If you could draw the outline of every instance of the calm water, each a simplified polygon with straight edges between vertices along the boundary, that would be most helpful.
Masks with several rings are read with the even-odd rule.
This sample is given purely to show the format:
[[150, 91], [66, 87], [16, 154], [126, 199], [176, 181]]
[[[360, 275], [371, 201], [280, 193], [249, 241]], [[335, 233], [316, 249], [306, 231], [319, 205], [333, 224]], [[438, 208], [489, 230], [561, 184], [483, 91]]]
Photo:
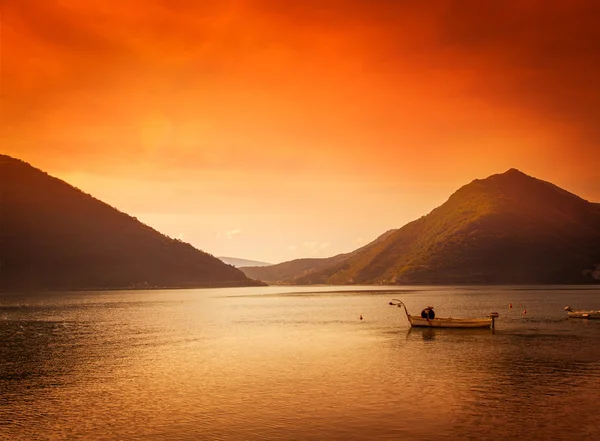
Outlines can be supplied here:
[[[188, 440], [365, 439], [600, 439], [600, 321], [567, 320], [563, 307], [568, 304], [575, 308], [600, 308], [600, 288], [404, 288], [398, 291], [368, 288], [284, 288], [271, 287], [203, 290], [104, 292], [39, 294], [22, 297], [0, 295], [0, 439], [177, 439]], [[438, 316], [475, 317], [499, 311], [496, 330], [410, 330], [402, 309], [387, 305], [390, 298], [401, 298], [415, 315], [426, 305], [434, 305]]]

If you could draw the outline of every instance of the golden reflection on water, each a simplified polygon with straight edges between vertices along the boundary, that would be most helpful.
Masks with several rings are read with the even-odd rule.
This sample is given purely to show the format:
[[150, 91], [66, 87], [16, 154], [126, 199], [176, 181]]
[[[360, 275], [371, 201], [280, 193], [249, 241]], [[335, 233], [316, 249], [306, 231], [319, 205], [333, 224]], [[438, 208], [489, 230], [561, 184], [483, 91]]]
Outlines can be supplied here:
[[530, 315], [502, 313], [495, 334], [488, 330], [409, 329], [405, 316], [387, 305], [389, 293], [361, 292], [275, 295], [273, 288], [152, 292], [72, 293], [34, 296], [28, 299], [0, 298], [1, 361], [0, 376], [0, 433], [8, 439], [395, 439], [518, 439], [570, 439], [598, 434], [597, 414], [600, 408], [593, 398], [600, 392], [600, 323], [575, 323], [566, 319], [560, 306], [567, 300], [572, 304], [589, 302], [593, 292], [567, 291], [524, 292], [501, 289], [483, 293], [457, 290], [424, 289], [401, 293], [410, 310], [434, 302], [438, 310], [454, 316], [480, 316], [511, 302], [527, 302]]

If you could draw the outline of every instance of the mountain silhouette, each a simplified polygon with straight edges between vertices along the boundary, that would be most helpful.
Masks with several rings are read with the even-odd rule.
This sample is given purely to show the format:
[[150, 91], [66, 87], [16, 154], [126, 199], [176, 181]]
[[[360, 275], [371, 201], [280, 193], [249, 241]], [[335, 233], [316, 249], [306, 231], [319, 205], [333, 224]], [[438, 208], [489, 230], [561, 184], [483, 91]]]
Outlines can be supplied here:
[[271, 267], [242, 269], [247, 275], [272, 283], [303, 284], [557, 284], [599, 282], [600, 276], [600, 204], [589, 202], [550, 183], [529, 176], [515, 169], [511, 169], [504, 173], [474, 181], [455, 192], [445, 203], [428, 214], [396, 230], [391, 230], [373, 242], [351, 253], [318, 260], [318, 265], [299, 267], [299, 261], [290, 261]]
[[139, 288], [163, 287], [168, 288], [218, 286], [255, 286], [263, 283], [250, 279], [237, 269], [204, 252], [197, 250], [189, 244], [166, 236], [148, 226], [60, 180], [50, 176], [24, 162], [5, 155], [0, 155], [0, 290], [53, 290]]

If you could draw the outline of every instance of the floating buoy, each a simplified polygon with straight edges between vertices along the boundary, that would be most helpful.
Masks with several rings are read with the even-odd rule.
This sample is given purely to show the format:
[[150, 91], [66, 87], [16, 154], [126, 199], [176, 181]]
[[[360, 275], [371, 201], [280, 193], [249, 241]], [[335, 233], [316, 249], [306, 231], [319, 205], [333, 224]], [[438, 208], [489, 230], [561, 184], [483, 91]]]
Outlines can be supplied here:
[[509, 309], [512, 309], [513, 305], [512, 307], [512, 303], [509, 303]]
[[359, 320], [363, 320], [363, 318], [361, 314], [359, 318], [361, 319]]
[[527, 315], [527, 310], [526, 309], [524, 310], [523, 311], [524, 316], [526, 313]]

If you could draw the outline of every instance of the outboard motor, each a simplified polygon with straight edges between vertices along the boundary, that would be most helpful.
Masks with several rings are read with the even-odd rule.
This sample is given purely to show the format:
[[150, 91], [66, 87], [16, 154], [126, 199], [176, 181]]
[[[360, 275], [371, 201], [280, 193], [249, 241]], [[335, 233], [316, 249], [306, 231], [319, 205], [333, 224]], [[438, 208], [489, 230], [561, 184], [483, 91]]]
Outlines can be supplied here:
[[432, 320], [435, 318], [435, 314], [433, 310], [433, 307], [429, 306], [424, 309], [423, 309], [421, 313], [421, 317], [425, 319]]

